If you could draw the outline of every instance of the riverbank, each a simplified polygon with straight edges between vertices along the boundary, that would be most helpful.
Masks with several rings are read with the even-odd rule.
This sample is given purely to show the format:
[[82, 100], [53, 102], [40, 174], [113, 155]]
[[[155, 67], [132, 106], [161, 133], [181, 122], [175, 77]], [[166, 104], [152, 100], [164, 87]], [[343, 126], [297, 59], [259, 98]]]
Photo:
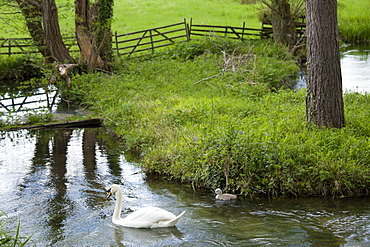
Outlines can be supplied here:
[[[195, 187], [213, 188], [221, 187], [228, 191], [244, 194], [250, 196], [277, 196], [282, 195], [299, 196], [312, 195], [351, 196], [367, 194], [370, 183], [370, 155], [368, 151], [370, 130], [368, 125], [370, 113], [370, 99], [368, 94], [349, 93], [344, 96], [347, 127], [340, 129], [318, 129], [305, 121], [305, 90], [295, 91], [286, 89], [297, 68], [292, 57], [282, 48], [277, 47], [272, 43], [248, 43], [236, 49], [237, 43], [217, 44], [215, 50], [208, 47], [202, 56], [187, 56], [192, 52], [201, 50], [202, 44], [190, 43], [157, 57], [125, 60], [121, 62], [116, 75], [81, 75], [74, 78], [70, 98], [77, 99], [96, 115], [104, 119], [104, 124], [123, 139], [127, 148], [141, 153], [140, 165], [144, 167], [148, 174], [158, 174], [190, 184]], [[220, 46], [224, 48], [228, 58], [216, 52]], [[181, 59], [181, 57], [195, 57], [192, 59]], [[170, 60], [167, 56], [179, 58]], [[181, 54], [185, 56], [173, 56]]]

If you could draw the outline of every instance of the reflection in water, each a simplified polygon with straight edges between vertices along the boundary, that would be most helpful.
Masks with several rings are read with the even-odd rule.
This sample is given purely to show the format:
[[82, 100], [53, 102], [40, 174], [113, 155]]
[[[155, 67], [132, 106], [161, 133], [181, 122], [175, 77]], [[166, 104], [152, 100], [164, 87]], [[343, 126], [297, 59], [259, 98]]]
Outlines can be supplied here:
[[169, 242], [171, 244], [168, 246], [176, 246], [175, 243], [181, 241], [183, 237], [182, 233], [175, 227], [169, 228], [142, 229], [128, 228], [123, 227], [119, 226], [113, 226], [115, 229], [115, 237], [116, 243], [120, 243], [120, 246], [124, 246], [123, 243], [133, 243], [137, 246], [163, 246], [163, 243]]
[[341, 66], [342, 74], [343, 88], [348, 91], [366, 92], [370, 92], [370, 45], [362, 44], [364, 45], [350, 46], [342, 48], [341, 55]]
[[[342, 84], [344, 93], [351, 92], [370, 93], [370, 44], [361, 44], [361, 45], [349, 46], [341, 48], [341, 62]], [[306, 88], [306, 75], [301, 71], [299, 74], [295, 88]]]
[[[16, 218], [20, 217], [23, 237], [33, 234], [32, 239], [37, 246], [267, 246], [370, 246], [370, 199], [354, 199], [328, 200], [320, 198], [282, 200], [270, 201], [263, 199], [253, 201], [242, 197], [232, 202], [215, 201], [213, 191], [193, 191], [188, 185], [180, 184], [158, 177], [144, 177], [140, 168], [127, 162], [118, 141], [107, 134], [101, 127], [97, 129], [67, 129], [0, 132], [0, 210], [6, 211], [16, 227]], [[145, 206], [155, 206], [163, 208], [177, 215], [182, 211], [187, 211], [175, 228], [157, 229], [133, 229], [117, 226], [111, 223], [111, 218], [115, 204], [114, 200], [105, 200], [106, 190], [113, 183], [122, 184], [123, 196], [123, 217], [130, 212]]]
[[48, 204], [50, 207], [48, 211], [48, 224], [52, 232], [51, 236], [53, 240], [52, 243], [53, 244], [63, 238], [63, 231], [64, 223], [68, 214], [68, 212], [74, 210], [68, 207], [73, 206], [72, 202], [66, 196], [66, 191], [67, 191], [65, 174], [67, 172], [65, 164], [66, 164], [67, 146], [72, 134], [72, 130], [59, 130], [54, 132], [53, 140], [51, 140], [52, 152], [50, 167], [50, 183], [49, 187], [55, 188], [55, 192], [52, 198], [49, 199]]

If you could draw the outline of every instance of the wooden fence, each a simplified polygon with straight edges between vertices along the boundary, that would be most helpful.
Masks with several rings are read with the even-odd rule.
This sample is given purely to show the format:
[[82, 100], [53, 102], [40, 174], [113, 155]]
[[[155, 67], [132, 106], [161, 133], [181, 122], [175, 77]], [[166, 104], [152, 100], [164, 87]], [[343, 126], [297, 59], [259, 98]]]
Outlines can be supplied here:
[[[298, 40], [305, 37], [306, 25], [306, 21], [304, 16], [298, 17], [300, 18], [295, 19], [295, 24], [297, 36]], [[266, 21], [262, 23], [261, 36], [261, 38], [272, 38], [273, 34], [273, 30], [271, 21]]]
[[[20, 54], [26, 54], [39, 53], [37, 46], [32, 43], [32, 39], [30, 38], [0, 38], [0, 56], [2, 55], [6, 55], [10, 56]], [[65, 37], [64, 40], [67, 49], [71, 52], [79, 52], [79, 47], [78, 49], [77, 41], [75, 37]]]
[[[117, 55], [127, 55], [129, 56], [136, 53], [148, 51], [153, 52], [157, 49], [178, 43], [190, 41], [192, 39], [196, 39], [200, 36], [205, 36], [212, 35], [237, 39], [249, 39], [272, 38], [272, 28], [270, 23], [263, 23], [261, 29], [246, 28], [245, 21], [241, 27], [210, 25], [199, 25], [193, 24], [191, 18], [189, 23], [185, 18], [184, 21], [170, 25], [133, 32], [119, 35], [115, 33], [112, 38], [113, 48]], [[31, 38], [13, 38], [9, 39], [0, 39], [0, 55], [8, 55], [38, 53], [37, 47], [33, 45]], [[79, 51], [75, 37], [65, 38], [65, 43], [70, 52], [79, 52]], [[297, 32], [300, 36], [304, 34], [305, 26], [305, 22], [297, 22]]]
[[115, 46], [115, 50], [118, 55], [130, 55], [136, 52], [141, 52], [150, 50], [152, 53], [155, 49], [168, 46], [177, 43], [186, 42], [190, 40], [190, 36], [189, 27], [186, 22], [186, 20], [183, 22], [177, 23], [170, 25], [130, 33], [119, 35], [115, 32], [113, 44]]

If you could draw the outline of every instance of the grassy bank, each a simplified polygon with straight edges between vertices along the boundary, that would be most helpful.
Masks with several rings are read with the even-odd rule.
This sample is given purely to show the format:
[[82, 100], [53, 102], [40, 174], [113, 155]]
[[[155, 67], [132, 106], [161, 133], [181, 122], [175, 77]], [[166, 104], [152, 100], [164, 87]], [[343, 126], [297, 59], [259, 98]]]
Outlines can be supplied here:
[[[81, 100], [86, 107], [105, 119], [105, 124], [124, 139], [128, 148], [138, 151], [142, 154], [140, 163], [150, 173], [161, 174], [193, 185], [211, 189], [218, 187], [252, 196], [257, 195], [354, 195], [367, 194], [370, 181], [369, 127], [368, 125], [370, 95], [350, 94], [345, 96], [347, 126], [342, 129], [318, 129], [307, 124], [305, 120], [305, 91], [296, 92], [277, 88], [286, 85], [289, 77], [298, 70], [293, 60], [283, 47], [275, 47], [274, 43], [266, 44], [256, 42], [227, 44], [212, 41], [207, 44], [194, 44], [167, 52], [165, 56], [159, 56], [154, 59], [135, 59], [123, 61], [119, 68], [119, 73], [114, 76], [103, 75], [99, 77], [92, 75], [77, 76], [73, 79], [74, 87], [70, 95], [72, 100]], [[181, 59], [188, 56], [175, 56], [175, 54], [194, 53], [194, 47], [208, 47], [206, 53], [191, 60]], [[234, 54], [232, 60], [234, 65], [227, 66], [225, 56], [216, 52], [220, 47], [230, 55], [239, 44], [239, 54]], [[210, 43], [218, 49], [209, 49]], [[167, 57], [178, 57], [172, 61]]]
[[370, 42], [370, 16], [367, 11], [370, 7], [370, 1], [352, 0], [338, 0], [338, 22], [341, 40], [347, 43], [365, 42], [364, 41]]

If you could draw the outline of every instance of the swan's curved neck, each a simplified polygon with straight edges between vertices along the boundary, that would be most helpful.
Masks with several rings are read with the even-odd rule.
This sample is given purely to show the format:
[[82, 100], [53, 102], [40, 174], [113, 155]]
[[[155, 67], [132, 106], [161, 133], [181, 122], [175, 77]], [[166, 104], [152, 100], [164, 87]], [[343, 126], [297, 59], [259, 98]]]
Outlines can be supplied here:
[[113, 216], [113, 220], [120, 220], [121, 218], [122, 202], [122, 190], [119, 188], [116, 193], [116, 202], [114, 211]]

